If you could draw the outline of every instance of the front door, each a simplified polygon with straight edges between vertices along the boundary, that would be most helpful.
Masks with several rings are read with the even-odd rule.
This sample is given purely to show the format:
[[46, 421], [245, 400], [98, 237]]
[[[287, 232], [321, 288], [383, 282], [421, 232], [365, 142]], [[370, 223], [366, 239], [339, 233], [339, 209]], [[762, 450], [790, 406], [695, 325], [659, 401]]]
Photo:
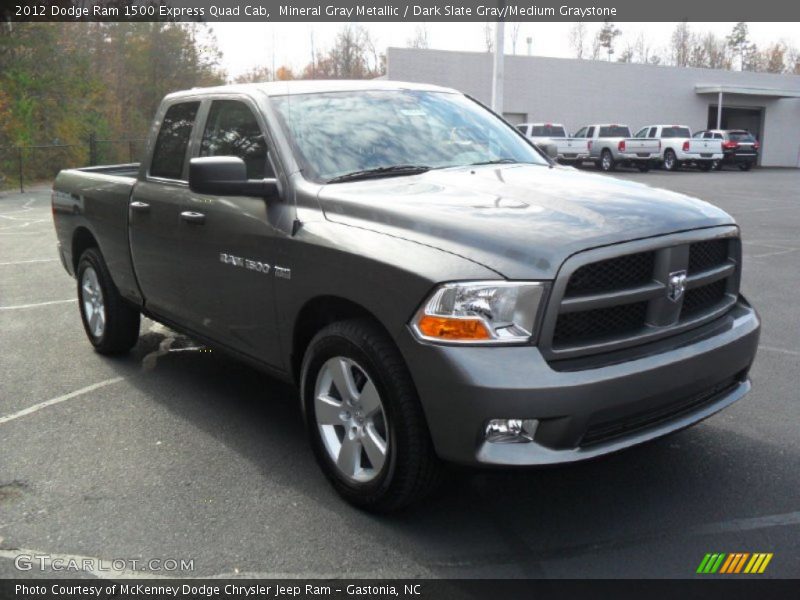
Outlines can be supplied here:
[[[260, 197], [224, 196], [190, 193], [184, 211], [181, 233], [183, 275], [187, 290], [186, 309], [197, 332], [273, 366], [281, 366], [274, 300], [275, 258], [276, 236], [287, 235], [274, 226], [282, 207], [279, 200], [267, 201]], [[249, 180], [274, 176], [268, 158], [267, 139], [254, 107], [243, 100], [219, 99], [211, 102], [198, 154], [202, 156], [236, 156], [245, 160]]]

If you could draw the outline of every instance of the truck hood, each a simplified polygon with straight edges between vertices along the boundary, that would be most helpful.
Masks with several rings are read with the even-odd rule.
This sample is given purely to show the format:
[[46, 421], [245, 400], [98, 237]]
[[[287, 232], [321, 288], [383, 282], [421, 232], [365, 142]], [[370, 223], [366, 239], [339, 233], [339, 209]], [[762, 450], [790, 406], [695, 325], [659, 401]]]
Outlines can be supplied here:
[[564, 259], [577, 252], [600, 246], [692, 229], [731, 224], [733, 220], [727, 213], [707, 203], [691, 197], [641, 184], [583, 172], [570, 168], [529, 165], [495, 165], [434, 170], [420, 175], [326, 185], [320, 190], [319, 198], [327, 219], [334, 222], [368, 229], [434, 247], [466, 258], [489, 268], [510, 279], [553, 279]]

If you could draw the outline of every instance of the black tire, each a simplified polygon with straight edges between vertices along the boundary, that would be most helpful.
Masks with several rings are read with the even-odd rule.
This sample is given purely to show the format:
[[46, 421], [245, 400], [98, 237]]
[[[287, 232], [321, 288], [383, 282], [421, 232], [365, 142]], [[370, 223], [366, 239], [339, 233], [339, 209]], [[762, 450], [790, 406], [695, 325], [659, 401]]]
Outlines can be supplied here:
[[[122, 298], [112, 279], [100, 251], [96, 248], [89, 248], [81, 255], [77, 270], [77, 289], [80, 314], [87, 336], [97, 352], [106, 355], [125, 354], [137, 343], [140, 327], [140, 312]], [[88, 294], [83, 288], [84, 275], [90, 267], [94, 272], [102, 294], [104, 325], [101, 333], [96, 334], [90, 326], [86, 305]]]
[[737, 165], [740, 171], [748, 171], [752, 168], [752, 163], [748, 162], [741, 162]]
[[704, 172], [710, 172], [713, 166], [713, 161], [701, 161], [703, 162], [698, 162], [697, 165], [698, 169]]
[[648, 172], [650, 171], [651, 167], [649, 163], [642, 163], [636, 165], [638, 170], [643, 173]]
[[669, 148], [665, 150], [664, 155], [663, 168], [668, 171], [675, 171], [680, 170], [681, 164], [677, 157], [675, 153], [672, 149]]
[[723, 168], [724, 164], [722, 160], [716, 160], [712, 161], [712, 167], [714, 170], [721, 171]]
[[[328, 479], [343, 498], [357, 507], [374, 512], [387, 513], [404, 508], [428, 495], [440, 480], [441, 465], [434, 451], [427, 425], [412, 379], [405, 363], [391, 339], [372, 320], [354, 319], [334, 323], [321, 330], [311, 341], [303, 359], [301, 375], [301, 396], [308, 435], [317, 461]], [[385, 417], [386, 443], [386, 457], [382, 467], [370, 481], [359, 482], [343, 473], [325, 445], [315, 409], [315, 399], [318, 377], [325, 364], [340, 357], [353, 361], [369, 378], [377, 389]]]
[[610, 150], [604, 149], [601, 153], [601, 157], [599, 162], [599, 166], [601, 170], [608, 172], [614, 171], [616, 168], [616, 162]]

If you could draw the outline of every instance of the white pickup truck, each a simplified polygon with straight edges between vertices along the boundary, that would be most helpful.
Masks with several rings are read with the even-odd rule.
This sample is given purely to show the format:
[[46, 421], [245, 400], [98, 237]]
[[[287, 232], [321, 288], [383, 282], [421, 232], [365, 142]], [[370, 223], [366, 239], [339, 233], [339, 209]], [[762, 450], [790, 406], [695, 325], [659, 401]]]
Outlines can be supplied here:
[[677, 171], [683, 164], [692, 164], [702, 171], [709, 171], [715, 162], [723, 158], [722, 140], [716, 139], [708, 139], [692, 138], [692, 133], [690, 127], [683, 125], [649, 125], [642, 128], [635, 134], [637, 138], [660, 139], [664, 170]]
[[554, 144], [557, 149], [556, 159], [562, 164], [578, 165], [589, 159], [589, 143], [587, 139], [583, 138], [569, 137], [564, 125], [556, 123], [524, 123], [516, 126], [520, 132], [536, 144]]
[[659, 140], [637, 137], [631, 137], [630, 129], [627, 125], [609, 124], [592, 124], [582, 128], [575, 134], [575, 138], [586, 138], [589, 142], [590, 160], [594, 161], [596, 166], [604, 171], [613, 171], [618, 166], [633, 166], [644, 172], [649, 171], [651, 167], [661, 161], [661, 146]]

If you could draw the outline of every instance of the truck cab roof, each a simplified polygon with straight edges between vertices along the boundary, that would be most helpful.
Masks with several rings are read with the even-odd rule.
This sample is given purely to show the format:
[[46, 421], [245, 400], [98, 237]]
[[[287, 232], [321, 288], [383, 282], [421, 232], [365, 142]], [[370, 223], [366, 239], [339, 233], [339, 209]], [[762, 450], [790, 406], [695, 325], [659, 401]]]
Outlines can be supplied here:
[[208, 94], [233, 93], [242, 93], [250, 95], [257, 93], [269, 96], [283, 96], [287, 95], [355, 91], [398, 91], [402, 90], [431, 91], [459, 94], [456, 90], [433, 85], [416, 83], [374, 79], [370, 80], [304, 80], [282, 81], [237, 84], [209, 87], [201, 87], [175, 92], [166, 96], [165, 100], [170, 100]]

